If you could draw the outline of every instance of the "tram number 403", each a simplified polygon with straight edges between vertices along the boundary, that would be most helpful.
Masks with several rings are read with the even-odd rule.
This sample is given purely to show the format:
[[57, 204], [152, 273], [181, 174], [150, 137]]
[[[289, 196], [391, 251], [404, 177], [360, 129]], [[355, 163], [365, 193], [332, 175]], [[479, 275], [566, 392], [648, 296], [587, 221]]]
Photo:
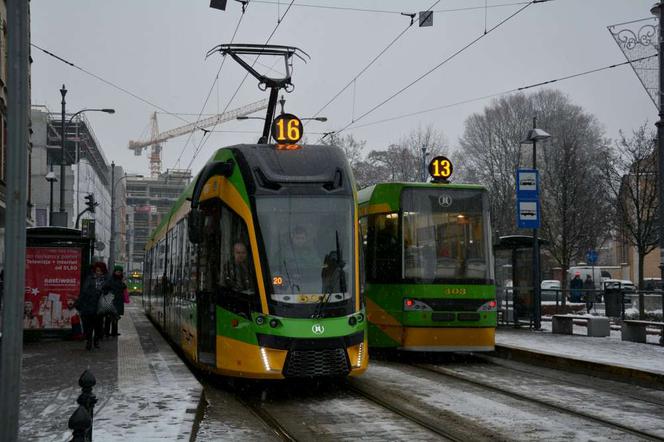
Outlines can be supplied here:
[[303, 137], [303, 129], [301, 121], [299, 118], [292, 114], [281, 114], [272, 122], [272, 136], [277, 143], [296, 143]]

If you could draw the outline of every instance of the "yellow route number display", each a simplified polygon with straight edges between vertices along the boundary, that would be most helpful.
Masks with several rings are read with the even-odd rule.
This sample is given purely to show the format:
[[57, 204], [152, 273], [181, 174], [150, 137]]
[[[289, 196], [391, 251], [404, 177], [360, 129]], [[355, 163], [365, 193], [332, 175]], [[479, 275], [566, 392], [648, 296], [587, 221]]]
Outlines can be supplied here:
[[301, 120], [293, 114], [281, 114], [273, 121], [271, 130], [273, 139], [280, 144], [289, 144], [296, 143], [303, 137], [303, 128]]
[[430, 176], [435, 180], [448, 180], [453, 172], [453, 165], [451, 161], [446, 157], [442, 156], [437, 156], [432, 159], [429, 164], [428, 169]]

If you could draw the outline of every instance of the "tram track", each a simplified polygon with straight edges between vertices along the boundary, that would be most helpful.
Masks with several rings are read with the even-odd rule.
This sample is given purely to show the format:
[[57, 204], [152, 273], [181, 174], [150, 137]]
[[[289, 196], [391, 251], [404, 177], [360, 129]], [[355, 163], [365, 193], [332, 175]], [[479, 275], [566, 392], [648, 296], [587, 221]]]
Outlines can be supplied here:
[[533, 403], [554, 410], [559, 413], [568, 414], [588, 420], [601, 425], [634, 435], [647, 440], [660, 441], [664, 441], [663, 437], [640, 430], [611, 420], [605, 419], [578, 409], [572, 409], [542, 399], [487, 383], [470, 377], [470, 376], [460, 374], [453, 370], [430, 364], [414, 363], [407, 364], [407, 365], [440, 375], [478, 387], [489, 390], [522, 401]]
[[241, 404], [247, 408], [271, 430], [275, 436], [281, 440], [289, 442], [294, 442], [298, 440], [289, 432], [287, 428], [278, 421], [263, 405], [261, 401], [257, 400], [250, 400], [239, 396], [241, 395], [236, 395], [235, 397]]
[[403, 408], [398, 407], [367, 391], [349, 382], [347, 384], [347, 388], [354, 393], [412, 422], [430, 431], [447, 440], [457, 442], [467, 441], [467, 439], [458, 436], [452, 432], [441, 427]]
[[[533, 377], [533, 371], [513, 366], [510, 362], [492, 356], [482, 355], [474, 355], [474, 357], [482, 361], [516, 372], [522, 373]], [[589, 384], [579, 381], [571, 380], [569, 376], [565, 377], [546, 374], [540, 372], [534, 373], [537, 377], [580, 387], [587, 388]], [[664, 399], [657, 399], [643, 394], [637, 395], [627, 391], [621, 391], [621, 396], [627, 397], [642, 402], [664, 407]], [[607, 393], [615, 393], [607, 386], [597, 385], [606, 382], [619, 382], [600, 378], [592, 387], [597, 390]], [[541, 367], [537, 367], [546, 370], [551, 370]]]

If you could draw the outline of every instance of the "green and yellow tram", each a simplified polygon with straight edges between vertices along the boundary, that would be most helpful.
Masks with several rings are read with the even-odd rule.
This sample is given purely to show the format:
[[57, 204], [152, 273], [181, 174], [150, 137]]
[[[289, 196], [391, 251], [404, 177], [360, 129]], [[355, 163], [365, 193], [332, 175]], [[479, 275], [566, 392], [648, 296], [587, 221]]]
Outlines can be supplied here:
[[143, 291], [143, 273], [136, 271], [132, 271], [129, 275], [127, 279], [127, 288], [130, 295], [142, 295]]
[[381, 183], [359, 191], [360, 210], [364, 249], [365, 275], [366, 279], [364, 292], [369, 322], [369, 348], [391, 348], [412, 351], [491, 351], [495, 347], [496, 307], [487, 191], [482, 186], [439, 183]]
[[250, 378], [274, 379], [305, 377], [358, 375], [367, 368], [366, 316], [360, 298], [358, 213], [357, 196], [351, 171], [343, 152], [338, 147], [289, 144], [235, 145], [219, 149], [180, 198], [148, 244], [144, 269], [146, 284], [143, 299], [146, 312], [194, 364], [213, 373]]

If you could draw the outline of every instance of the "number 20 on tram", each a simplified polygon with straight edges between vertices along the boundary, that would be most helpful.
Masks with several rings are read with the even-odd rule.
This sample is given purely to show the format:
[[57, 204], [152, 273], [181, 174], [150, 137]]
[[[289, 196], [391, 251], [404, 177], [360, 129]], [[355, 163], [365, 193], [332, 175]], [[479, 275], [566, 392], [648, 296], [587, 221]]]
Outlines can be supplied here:
[[411, 351], [492, 351], [495, 343], [496, 305], [487, 190], [477, 185], [450, 184], [447, 180], [454, 170], [450, 160], [442, 156], [431, 160], [429, 167], [432, 183], [381, 183], [359, 191], [359, 197], [365, 268], [365, 297], [369, 322], [369, 348], [390, 348]]

